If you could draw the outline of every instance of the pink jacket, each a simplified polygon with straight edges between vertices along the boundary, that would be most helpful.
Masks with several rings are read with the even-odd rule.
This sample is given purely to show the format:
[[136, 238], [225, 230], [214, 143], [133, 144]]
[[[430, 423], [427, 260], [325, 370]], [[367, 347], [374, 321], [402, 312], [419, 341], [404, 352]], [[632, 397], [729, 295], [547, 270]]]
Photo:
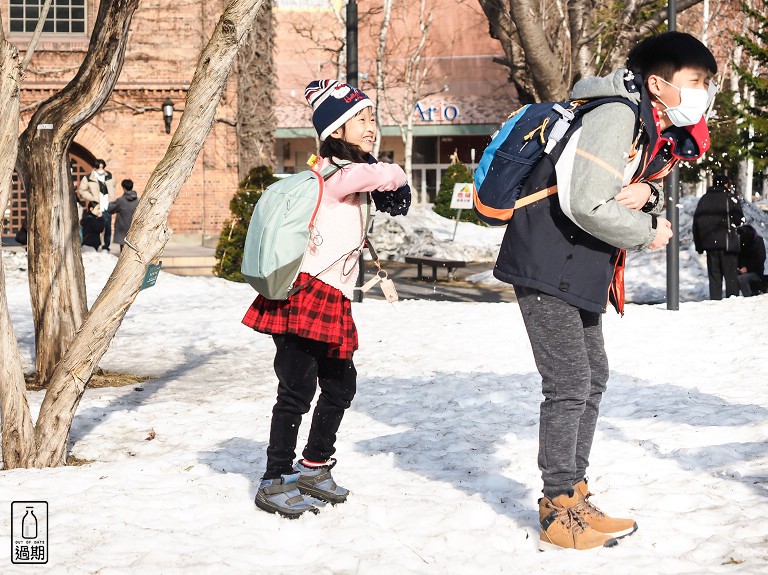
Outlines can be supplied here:
[[[358, 274], [358, 261], [366, 222], [360, 192], [383, 191], [393, 191], [406, 184], [406, 174], [400, 166], [386, 163], [368, 164], [357, 163], [346, 165], [331, 176], [325, 183], [322, 200], [315, 221], [315, 230], [319, 236], [314, 243], [310, 241], [300, 270], [317, 277], [325, 283], [340, 290], [347, 298], [352, 299]], [[314, 169], [320, 171], [331, 163], [329, 159], [322, 157]]]

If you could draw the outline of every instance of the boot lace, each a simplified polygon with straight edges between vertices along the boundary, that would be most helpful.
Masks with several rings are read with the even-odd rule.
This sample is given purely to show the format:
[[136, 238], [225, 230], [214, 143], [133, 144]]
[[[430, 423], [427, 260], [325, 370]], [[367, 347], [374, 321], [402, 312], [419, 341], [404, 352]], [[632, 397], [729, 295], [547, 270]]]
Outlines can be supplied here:
[[564, 525], [566, 529], [575, 533], [579, 533], [584, 532], [588, 525], [581, 515], [580, 515], [575, 506], [570, 508], [565, 508], [558, 511], [557, 516], [558, 521]]
[[589, 501], [589, 497], [593, 494], [588, 492], [585, 497], [581, 501], [575, 505], [573, 509], [578, 513], [589, 513], [595, 515], [602, 519], [605, 515], [599, 508]]

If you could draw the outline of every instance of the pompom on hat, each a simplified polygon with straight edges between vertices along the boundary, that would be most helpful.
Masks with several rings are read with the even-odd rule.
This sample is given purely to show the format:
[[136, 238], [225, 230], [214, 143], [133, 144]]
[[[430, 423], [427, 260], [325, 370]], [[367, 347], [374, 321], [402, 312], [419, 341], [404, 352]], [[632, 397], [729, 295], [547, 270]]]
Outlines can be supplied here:
[[321, 141], [325, 140], [330, 134], [343, 125], [365, 107], [373, 107], [373, 103], [365, 93], [344, 83], [327, 79], [313, 81], [305, 88], [305, 98], [313, 109], [312, 121]]

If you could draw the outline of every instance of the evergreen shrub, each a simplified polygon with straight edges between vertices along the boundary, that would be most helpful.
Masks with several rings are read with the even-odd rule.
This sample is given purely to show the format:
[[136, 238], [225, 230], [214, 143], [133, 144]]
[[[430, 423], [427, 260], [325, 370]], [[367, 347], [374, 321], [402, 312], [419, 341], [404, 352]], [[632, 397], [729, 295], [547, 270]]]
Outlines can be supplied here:
[[[472, 182], [472, 178], [469, 170], [465, 164], [460, 163], [450, 165], [444, 173], [441, 181], [439, 190], [435, 198], [433, 207], [433, 211], [444, 217], [452, 219], [456, 218], [457, 210], [450, 207], [455, 182], [456, 183], [463, 183]], [[461, 221], [485, 225], [479, 219], [473, 209], [464, 209], [461, 213]]]
[[216, 263], [213, 272], [216, 276], [233, 281], [245, 282], [241, 272], [241, 265], [245, 241], [252, 213], [265, 188], [277, 180], [269, 167], [259, 166], [251, 169], [246, 177], [238, 186], [238, 190], [230, 202], [230, 209], [232, 216], [224, 224], [215, 253]]

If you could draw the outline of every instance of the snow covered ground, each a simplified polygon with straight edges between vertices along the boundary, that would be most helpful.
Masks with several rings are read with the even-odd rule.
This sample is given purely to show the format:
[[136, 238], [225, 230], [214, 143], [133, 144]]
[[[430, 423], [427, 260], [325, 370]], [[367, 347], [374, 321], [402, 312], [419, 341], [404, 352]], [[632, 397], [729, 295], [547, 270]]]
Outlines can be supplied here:
[[[259, 511], [252, 502], [264, 464], [270, 414], [275, 394], [271, 339], [241, 326], [240, 319], [255, 294], [250, 287], [214, 278], [187, 278], [161, 273], [156, 286], [140, 293], [101, 364], [106, 369], [157, 376], [139, 386], [86, 390], [71, 432], [72, 454], [94, 462], [82, 467], [0, 471], [0, 573], [154, 573], [345, 574], [601, 573], [641, 574], [768, 573], [768, 295], [712, 302], [687, 295], [678, 312], [667, 311], [663, 304], [628, 306], [625, 317], [605, 314], [605, 332], [612, 371], [592, 457], [590, 483], [597, 504], [611, 513], [632, 515], [640, 530], [614, 548], [591, 553], [538, 551], [536, 503], [541, 485], [536, 464], [539, 381], [516, 304], [501, 303], [387, 302], [370, 299], [353, 307], [360, 334], [358, 394], [343, 423], [338, 443], [336, 479], [353, 492], [347, 503], [292, 522]], [[42, 500], [49, 504], [49, 561], [46, 567], [10, 564], [10, 502]], [[19, 255], [3, 254], [8, 276], [8, 299], [27, 368], [32, 366], [33, 334], [24, 262]], [[650, 293], [665, 281], [656, 256], [634, 260], [635, 293]], [[114, 256], [85, 254], [89, 298], [92, 302], [114, 266]], [[699, 260], [681, 258], [700, 293], [706, 281], [691, 269]], [[409, 225], [429, 229], [440, 240], [441, 229], [415, 214]], [[28, 397], [35, 416], [43, 395], [34, 391]]]

